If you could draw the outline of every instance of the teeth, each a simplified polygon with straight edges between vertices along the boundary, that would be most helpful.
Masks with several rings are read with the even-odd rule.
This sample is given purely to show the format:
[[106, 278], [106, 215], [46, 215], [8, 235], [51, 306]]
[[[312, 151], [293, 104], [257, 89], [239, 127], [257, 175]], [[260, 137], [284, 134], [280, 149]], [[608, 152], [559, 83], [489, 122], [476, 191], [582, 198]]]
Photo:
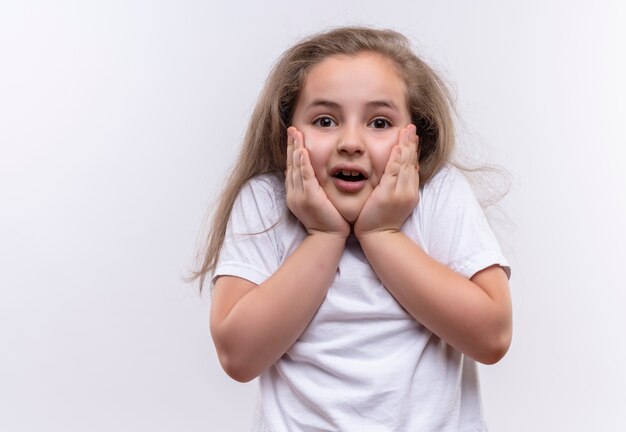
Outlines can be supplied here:
[[358, 176], [360, 173], [357, 171], [355, 171], [341, 170], [340, 173], [345, 176]]

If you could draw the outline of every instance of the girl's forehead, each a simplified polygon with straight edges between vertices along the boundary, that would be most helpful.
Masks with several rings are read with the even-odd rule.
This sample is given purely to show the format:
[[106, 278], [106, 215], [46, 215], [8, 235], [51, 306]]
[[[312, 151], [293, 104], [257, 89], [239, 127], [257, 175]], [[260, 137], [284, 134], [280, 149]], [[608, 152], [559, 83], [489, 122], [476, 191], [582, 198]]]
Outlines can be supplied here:
[[394, 61], [378, 53], [365, 52], [354, 55], [335, 55], [326, 58], [311, 68], [305, 77], [301, 90], [301, 95], [304, 99], [308, 99], [322, 96], [328, 99], [346, 97], [351, 95], [376, 98], [400, 98], [405, 101], [407, 90], [406, 84], [400, 73], [398, 66]]
[[392, 59], [382, 54], [375, 52], [364, 51], [356, 54], [339, 54], [328, 56], [312, 66], [307, 73], [305, 79], [312, 74], [327, 74], [350, 73], [356, 71], [365, 71], [370, 74], [383, 73], [396, 76], [394, 77], [404, 82], [399, 65]]

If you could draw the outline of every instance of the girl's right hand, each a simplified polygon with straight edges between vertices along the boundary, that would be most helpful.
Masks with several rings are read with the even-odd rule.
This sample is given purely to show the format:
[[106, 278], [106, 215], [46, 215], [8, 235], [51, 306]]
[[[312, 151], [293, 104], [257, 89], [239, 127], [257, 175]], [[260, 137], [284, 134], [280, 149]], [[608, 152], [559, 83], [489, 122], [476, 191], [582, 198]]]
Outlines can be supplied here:
[[293, 126], [288, 128], [287, 162], [285, 184], [287, 205], [290, 210], [305, 227], [309, 234], [328, 233], [346, 238], [350, 232], [350, 226], [330, 201], [316, 178], [307, 150], [304, 146], [304, 135]]

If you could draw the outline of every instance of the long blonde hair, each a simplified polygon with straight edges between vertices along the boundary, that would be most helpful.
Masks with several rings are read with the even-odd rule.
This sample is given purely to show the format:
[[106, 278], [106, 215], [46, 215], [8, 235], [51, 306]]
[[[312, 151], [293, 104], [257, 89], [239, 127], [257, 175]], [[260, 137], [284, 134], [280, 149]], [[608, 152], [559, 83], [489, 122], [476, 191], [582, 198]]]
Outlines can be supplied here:
[[208, 273], [214, 272], [224, 239], [226, 228], [234, 202], [243, 185], [252, 178], [260, 174], [273, 173], [283, 178], [286, 161], [287, 134], [298, 97], [308, 71], [327, 57], [337, 55], [355, 55], [362, 52], [375, 52], [393, 60], [406, 83], [408, 108], [420, 139], [420, 184], [425, 184], [452, 156], [455, 140], [451, 98], [445, 84], [430, 67], [413, 53], [410, 42], [406, 37], [396, 31], [357, 27], [342, 27], [308, 37], [287, 50], [280, 58], [270, 73], [249, 122], [241, 150], [235, 164], [237, 169], [231, 171], [217, 205], [205, 243], [198, 253], [199, 270], [193, 271], [189, 281], [199, 279], [199, 287], [201, 292]]

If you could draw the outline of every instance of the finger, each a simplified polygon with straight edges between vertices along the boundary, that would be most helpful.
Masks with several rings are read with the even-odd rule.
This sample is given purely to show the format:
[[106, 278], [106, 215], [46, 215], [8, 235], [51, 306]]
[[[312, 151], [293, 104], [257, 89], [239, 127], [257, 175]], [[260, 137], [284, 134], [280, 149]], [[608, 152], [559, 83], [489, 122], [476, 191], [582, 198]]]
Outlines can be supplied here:
[[397, 186], [399, 191], [400, 189], [404, 193], [412, 193], [419, 189], [419, 179], [418, 156], [418, 145], [419, 139], [416, 133], [416, 127], [410, 124], [407, 128], [407, 139], [409, 155], [408, 163], [402, 165], [398, 177]]
[[409, 194], [415, 192], [419, 187], [419, 177], [417, 167], [418, 166], [410, 164], [406, 164], [401, 166], [397, 179], [396, 186], [396, 190], [404, 194], [405, 193]]
[[289, 127], [287, 130], [287, 159], [286, 157], [287, 168], [290, 168], [292, 165], [292, 161], [294, 146], [294, 134], [296, 130], [294, 127]]
[[394, 190], [398, 175], [400, 170], [400, 166], [401, 150], [400, 146], [396, 145], [392, 149], [386, 166], [382, 177], [378, 185], [384, 190]]
[[391, 154], [383, 175], [378, 184], [378, 188], [386, 195], [392, 194], [396, 188], [396, 183], [398, 179], [398, 174], [400, 170], [400, 164], [398, 161], [400, 157], [400, 149], [397, 145], [391, 150]]
[[415, 155], [415, 161], [414, 163], [418, 169], [419, 172], [419, 166], [420, 146], [420, 141], [419, 136], [416, 135], [415, 149], [414, 153]]
[[310, 160], [310, 156], [304, 140], [304, 136], [301, 132], [298, 135], [299, 150], [301, 154], [300, 161], [300, 165], [301, 177], [305, 194], [310, 194], [314, 193], [319, 185], [313, 168]]
[[316, 191], [319, 184], [317, 181], [314, 170], [311, 164], [309, 155], [307, 149], [303, 148], [304, 149], [300, 149], [301, 155], [301, 177], [302, 179], [304, 192], [310, 196]]
[[399, 141], [398, 145], [400, 146], [401, 150], [401, 157], [400, 164], [406, 164], [410, 163], [411, 157], [411, 150], [410, 129], [410, 125], [401, 130], [399, 137]]
[[416, 149], [416, 142], [414, 137], [416, 137], [416, 130], [415, 126], [411, 124], [402, 131], [403, 135], [401, 140], [403, 152], [395, 187], [397, 192], [404, 193], [409, 193], [415, 186], [415, 176], [417, 156]]
[[411, 156], [410, 163], [412, 165], [417, 165], [418, 161], [419, 143], [419, 137], [417, 136], [416, 129], [415, 125], [409, 125], [408, 138], [410, 142], [410, 152]]
[[293, 176], [292, 174], [294, 188], [302, 192], [303, 186], [303, 182], [301, 169], [302, 163], [302, 145], [300, 139], [300, 135], [297, 131], [294, 134], [294, 142], [293, 147], [294, 147], [292, 160], [293, 166]]
[[286, 171], [285, 173], [286, 181], [286, 188], [293, 188], [294, 184], [293, 183], [293, 158], [294, 144], [293, 146], [295, 127], [291, 127], [287, 129], [288, 138], [287, 143]]

